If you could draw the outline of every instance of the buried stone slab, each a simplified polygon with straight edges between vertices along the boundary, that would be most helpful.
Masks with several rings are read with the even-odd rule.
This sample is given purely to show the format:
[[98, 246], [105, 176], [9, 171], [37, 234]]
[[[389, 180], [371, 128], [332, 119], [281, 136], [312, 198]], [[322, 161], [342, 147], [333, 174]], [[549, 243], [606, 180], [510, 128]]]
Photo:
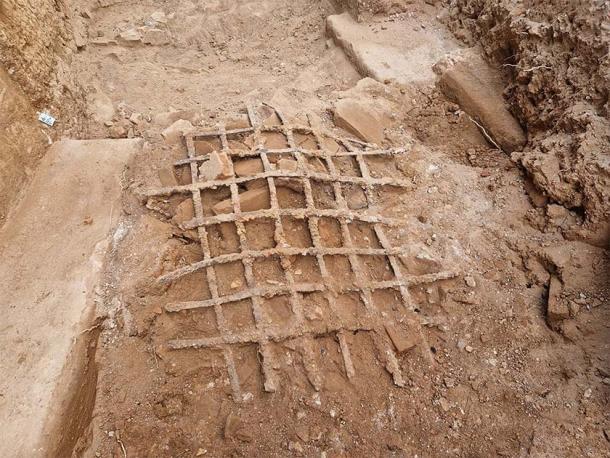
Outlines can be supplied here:
[[0, 441], [0, 457], [65, 456], [54, 452], [55, 442], [63, 439], [65, 429], [59, 434], [54, 430], [63, 428], [60, 419], [70, 399], [72, 384], [80, 374], [78, 364], [83, 356], [75, 345], [83, 329], [90, 326], [89, 319], [97, 297], [96, 288], [102, 282], [104, 257], [112, 242], [111, 231], [120, 216], [123, 171], [129, 160], [141, 147], [141, 140], [67, 140], [54, 143], [40, 164], [34, 177], [0, 234], [0, 282], [8, 287], [0, 288], [3, 330], [0, 334], [0, 370], [3, 375], [0, 385], [0, 427], [4, 436], [12, 439]]
[[398, 21], [386, 22], [382, 24], [370, 24], [358, 23], [347, 12], [339, 15], [332, 15], [327, 18], [327, 33], [345, 53], [355, 66], [361, 75], [370, 77], [380, 82], [394, 81], [400, 84], [426, 83], [434, 81], [433, 65], [446, 54], [459, 47], [453, 36], [432, 18], [428, 18], [429, 26], [422, 28], [421, 17], [405, 17]]
[[522, 149], [527, 140], [525, 133], [518, 122], [508, 109], [502, 95], [502, 85], [499, 75], [473, 50], [467, 50], [454, 55], [449, 55], [435, 65], [434, 70], [439, 76], [438, 85], [446, 96], [457, 103], [481, 127], [485, 129], [484, 133], [490, 141], [509, 153]]

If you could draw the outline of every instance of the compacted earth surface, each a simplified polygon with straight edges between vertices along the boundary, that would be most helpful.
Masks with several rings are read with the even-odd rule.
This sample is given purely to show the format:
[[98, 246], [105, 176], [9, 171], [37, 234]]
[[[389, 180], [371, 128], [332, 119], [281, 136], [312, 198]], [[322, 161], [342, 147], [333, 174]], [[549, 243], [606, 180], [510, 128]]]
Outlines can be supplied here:
[[[70, 17], [75, 49], [69, 64], [85, 99], [83, 115], [68, 132], [85, 139], [144, 139], [124, 171], [120, 218], [112, 231], [92, 318], [83, 327], [88, 349], [80, 385], [53, 442], [56, 456], [119, 457], [282, 456], [610, 456], [610, 337], [608, 232], [608, 102], [597, 72], [589, 86], [559, 58], [565, 50], [545, 45], [546, 29], [568, 30], [545, 22], [545, 8], [534, 5], [534, 15], [463, 1], [445, 5], [433, 2], [349, 2], [350, 12], [327, 1], [78, 1]], [[560, 112], [546, 107], [544, 123], [529, 103], [540, 94], [547, 63], [526, 62], [537, 49], [546, 49], [561, 72], [572, 76], [571, 90], [554, 85], [556, 105], [574, 103]], [[593, 37], [599, 31], [575, 20], [582, 11], [575, 11], [570, 19]], [[517, 28], [534, 31], [517, 46]], [[492, 21], [514, 21], [499, 33]], [[594, 54], [606, 44], [596, 41], [588, 52]], [[503, 63], [509, 49], [522, 54]]]

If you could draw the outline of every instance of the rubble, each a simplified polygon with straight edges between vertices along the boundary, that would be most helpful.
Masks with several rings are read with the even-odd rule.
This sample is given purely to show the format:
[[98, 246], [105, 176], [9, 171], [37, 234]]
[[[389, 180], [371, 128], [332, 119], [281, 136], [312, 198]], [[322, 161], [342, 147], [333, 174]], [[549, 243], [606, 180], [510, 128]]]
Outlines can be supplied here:
[[161, 134], [164, 138], [167, 144], [177, 144], [181, 142], [184, 135], [193, 131], [194, 127], [190, 122], [184, 119], [179, 119], [171, 125], [164, 130], [163, 130]]
[[226, 179], [233, 176], [233, 172], [229, 158], [225, 152], [220, 153], [215, 151], [209, 155], [209, 159], [203, 163], [199, 168], [199, 177], [205, 181], [211, 181], [219, 179]]

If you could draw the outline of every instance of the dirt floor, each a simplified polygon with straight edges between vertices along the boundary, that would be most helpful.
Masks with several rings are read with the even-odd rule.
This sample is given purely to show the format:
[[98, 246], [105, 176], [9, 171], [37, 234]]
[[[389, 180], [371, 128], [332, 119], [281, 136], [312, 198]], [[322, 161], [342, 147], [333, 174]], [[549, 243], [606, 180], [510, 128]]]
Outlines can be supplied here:
[[[327, 36], [326, 17], [342, 12], [335, 4], [320, 0], [210, 1], [78, 1], [71, 18], [77, 49], [69, 63], [87, 97], [82, 138], [144, 138], [144, 146], [126, 170], [121, 221], [113, 232], [113, 248], [107, 256], [89, 354], [91, 364], [82, 384], [94, 388], [71, 413], [90, 412], [90, 422], [67, 422], [55, 456], [109, 457], [339, 456], [610, 456], [610, 322], [607, 244], [599, 228], [608, 207], [605, 175], [587, 188], [565, 179], [582, 193], [577, 203], [550, 189], [534, 170], [535, 154], [505, 152], [440, 88], [433, 75], [409, 83], [363, 78], [346, 52]], [[445, 19], [450, 10], [430, 2], [415, 2], [366, 18], [365, 27], [381, 35], [396, 26], [413, 34], [396, 38], [408, 42], [430, 37], [432, 47], [466, 48], [448, 35], [465, 26]], [[414, 66], [428, 65], [433, 51], [413, 54]], [[529, 128], [531, 115], [511, 109], [523, 127]], [[593, 150], [606, 138], [599, 127]], [[580, 163], [591, 164], [594, 156], [579, 157]], [[366, 112], [356, 123], [349, 115]], [[513, 86], [510, 101], [521, 94]], [[474, 48], [481, 57], [489, 49]]]

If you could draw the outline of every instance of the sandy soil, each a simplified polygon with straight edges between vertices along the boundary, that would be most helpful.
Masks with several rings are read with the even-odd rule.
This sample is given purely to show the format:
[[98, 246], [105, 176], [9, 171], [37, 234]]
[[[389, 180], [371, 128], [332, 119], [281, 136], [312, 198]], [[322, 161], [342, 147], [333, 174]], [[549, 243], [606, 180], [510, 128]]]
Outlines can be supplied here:
[[[446, 99], [431, 81], [407, 84], [362, 79], [345, 55], [325, 35], [325, 17], [337, 12], [330, 3], [311, 0], [222, 1], [79, 1], [73, 20], [82, 40], [71, 64], [88, 96], [87, 138], [143, 136], [146, 145], [130, 167], [116, 249], [110, 254], [98, 312], [99, 339], [93, 347], [98, 376], [91, 423], [83, 434], [73, 438], [76, 457], [278, 456], [610, 456], [608, 406], [610, 380], [608, 282], [609, 255], [605, 249], [572, 236], [586, 219], [579, 206], [570, 211], [539, 193], [516, 159], [494, 148], [458, 106]], [[386, 248], [373, 218], [399, 219], [400, 225], [385, 228], [388, 243], [402, 254], [347, 255], [336, 252], [323, 256], [329, 280], [312, 252], [263, 257], [245, 267], [239, 262], [228, 262], [181, 276], [171, 274], [210, 258], [218, 259], [243, 250], [244, 243], [258, 250], [292, 247], [307, 251], [318, 243], [309, 223], [289, 215], [282, 219], [283, 231], [274, 230], [274, 220], [261, 218], [245, 223], [243, 229], [231, 222], [216, 223], [205, 233], [192, 222], [214, 216], [213, 206], [232, 195], [225, 185], [194, 192], [191, 185], [200, 165], [173, 168], [174, 162], [188, 157], [187, 146], [167, 129], [177, 121], [200, 130], [225, 122], [228, 128], [244, 128], [246, 103], [251, 103], [268, 126], [281, 124], [262, 103], [281, 109], [290, 123], [343, 139], [352, 136], [333, 125], [333, 107], [345, 100], [356, 101], [375, 113], [386, 132], [381, 148], [396, 154], [362, 160], [371, 177], [352, 156], [299, 162], [298, 174], [334, 174], [344, 185], [316, 181], [309, 194], [297, 178], [277, 186], [277, 204], [289, 213], [313, 205], [321, 212], [335, 207], [370, 219], [319, 217], [319, 242], [329, 250], [345, 248], [347, 240], [362, 250]], [[200, 303], [248, 290], [249, 283], [277, 289], [290, 282], [289, 275], [301, 282], [324, 284], [320, 291], [233, 300], [228, 304], [177, 311], [175, 304]], [[425, 2], [402, 5], [400, 13], [370, 19], [371, 31], [388, 29], [388, 21], [420, 24], [447, 33], [437, 18], [442, 10]], [[267, 339], [265, 347], [251, 341], [176, 349], [176, 341], [246, 334], [254, 329]], [[369, 282], [393, 282], [399, 270], [405, 276], [433, 275], [423, 284], [367, 290]], [[236, 166], [256, 144], [249, 132], [228, 139]], [[292, 139], [268, 131], [262, 136], [267, 148], [287, 149]], [[378, 182], [368, 195], [348, 182], [361, 178]], [[193, 145], [195, 154], [206, 154], [224, 145], [200, 141]], [[294, 139], [306, 151], [316, 150], [311, 134], [302, 133]], [[302, 305], [302, 330], [297, 333], [291, 325], [296, 302]], [[276, 170], [289, 153], [270, 153], [268, 170]], [[345, 362], [345, 345], [350, 351], [353, 369]], [[396, 327], [401, 340], [383, 326]], [[161, 284], [158, 278], [169, 275], [172, 281]], [[233, 189], [245, 193], [246, 182]], [[345, 209], [337, 193], [345, 195]], [[161, 187], [167, 191], [150, 198]]]

